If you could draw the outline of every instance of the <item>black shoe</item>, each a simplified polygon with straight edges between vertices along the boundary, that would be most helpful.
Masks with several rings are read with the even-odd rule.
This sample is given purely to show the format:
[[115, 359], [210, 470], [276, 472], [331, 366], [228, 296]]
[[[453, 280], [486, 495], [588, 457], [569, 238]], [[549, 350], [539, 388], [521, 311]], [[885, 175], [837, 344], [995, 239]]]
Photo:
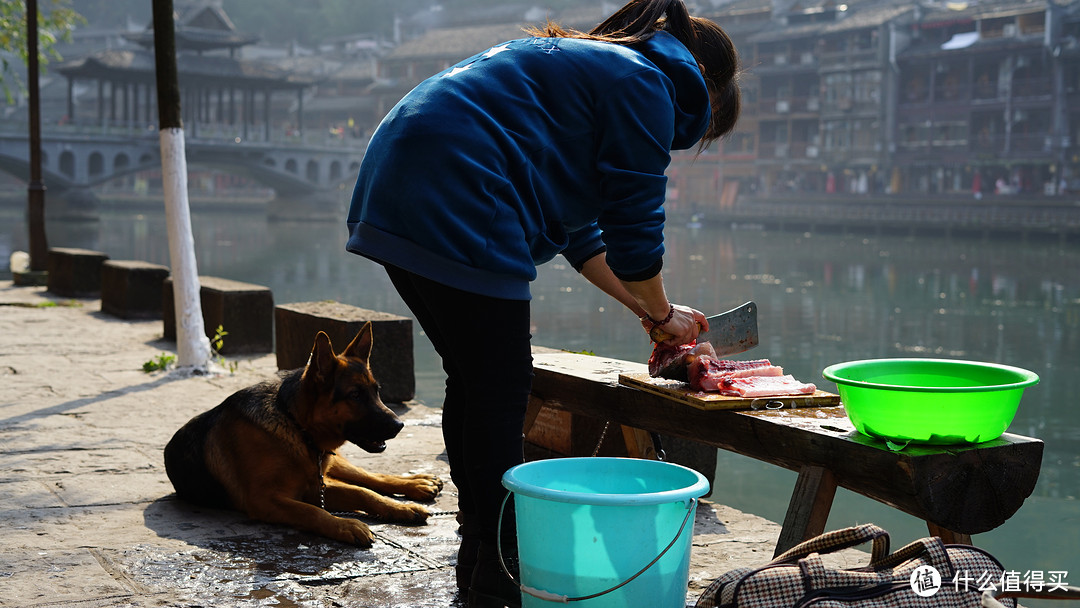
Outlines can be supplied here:
[[480, 545], [480, 541], [478, 537], [466, 534], [464, 530], [458, 530], [462, 533], [462, 538], [458, 553], [455, 567], [456, 579], [456, 583], [459, 590], [464, 592], [469, 589], [476, 564]]
[[[468, 608], [520, 608], [522, 603], [519, 587], [510, 577], [501, 565], [496, 547], [491, 544], [482, 542], [479, 546], [476, 562], [469, 587]], [[516, 576], [517, 566], [516, 547], [503, 546], [505, 566]]]

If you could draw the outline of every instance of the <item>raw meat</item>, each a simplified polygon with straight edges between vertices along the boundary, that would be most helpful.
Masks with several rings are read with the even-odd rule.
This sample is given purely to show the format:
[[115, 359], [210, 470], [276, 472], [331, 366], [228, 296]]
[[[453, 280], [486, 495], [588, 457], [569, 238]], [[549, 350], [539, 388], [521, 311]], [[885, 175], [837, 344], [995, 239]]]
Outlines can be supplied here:
[[772, 365], [768, 359], [763, 359], [748, 361], [738, 361], [722, 359], [705, 355], [696, 357], [688, 366], [687, 373], [687, 380], [695, 390], [708, 391], [714, 391], [719, 390], [719, 384], [722, 380], [735, 374], [740, 376], [755, 375], [782, 375], [782, 369]]
[[692, 389], [705, 392], [718, 392], [723, 395], [747, 398], [769, 397], [813, 394], [817, 390], [814, 384], [802, 383], [790, 375], [785, 375], [782, 367], [774, 365], [767, 359], [744, 361], [719, 359], [710, 343], [706, 342], [699, 345], [691, 344], [673, 347], [657, 343], [649, 362], [650, 375], [689, 382]]
[[700, 344], [693, 343], [677, 346], [671, 346], [661, 343], [656, 344], [648, 362], [650, 377], [662, 377], [675, 380], [687, 381], [688, 367], [701, 356], [717, 357], [715, 351], [710, 342], [704, 342]]
[[718, 392], [725, 395], [747, 398], [813, 394], [817, 390], [814, 384], [800, 382], [790, 375], [780, 376], [759, 376], [727, 378], [722, 381]]
[[707, 391], [720, 391], [723, 382], [727, 379], [757, 376], [783, 376], [783, 369], [778, 366], [772, 365], [766, 360], [747, 362], [757, 364], [749, 366], [734, 366], [726, 365], [734, 362], [707, 357], [700, 357], [688, 367], [688, 380], [694, 390]]

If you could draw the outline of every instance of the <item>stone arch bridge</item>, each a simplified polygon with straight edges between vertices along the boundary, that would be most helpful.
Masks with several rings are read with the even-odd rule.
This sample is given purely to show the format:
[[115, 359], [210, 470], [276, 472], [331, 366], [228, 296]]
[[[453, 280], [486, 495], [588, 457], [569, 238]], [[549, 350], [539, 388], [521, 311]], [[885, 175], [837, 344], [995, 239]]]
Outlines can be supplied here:
[[[254, 142], [192, 137], [185, 134], [187, 164], [225, 169], [232, 173], [246, 175], [275, 191], [276, 199], [268, 205], [270, 216], [285, 218], [315, 218], [327, 215], [338, 219], [359, 167], [365, 149], [330, 145], [290, 144], [286, 142]], [[154, 132], [143, 136], [66, 133], [43, 133], [41, 139], [42, 177], [47, 189], [65, 199], [69, 215], [96, 215], [96, 201], [90, 189], [120, 177], [161, 166], [158, 133]], [[0, 133], [0, 170], [25, 180], [29, 174], [30, 156], [28, 138], [25, 134]]]

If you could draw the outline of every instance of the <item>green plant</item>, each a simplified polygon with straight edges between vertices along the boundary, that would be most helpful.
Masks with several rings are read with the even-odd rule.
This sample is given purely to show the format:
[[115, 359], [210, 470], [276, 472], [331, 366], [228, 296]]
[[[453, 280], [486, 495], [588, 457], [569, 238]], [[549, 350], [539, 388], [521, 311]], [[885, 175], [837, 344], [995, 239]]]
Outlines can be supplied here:
[[236, 362], [227, 361], [225, 357], [220, 352], [224, 344], [224, 338], [228, 333], [221, 324], [215, 329], [215, 333], [211, 340], [211, 345], [217, 357], [217, 362], [223, 367], [229, 370], [230, 373], [235, 373], [237, 366]]
[[22, 302], [0, 303], [0, 305], [27, 308], [50, 308], [60, 306], [76, 308], [82, 307], [82, 303], [76, 300], [70, 300], [59, 302], [51, 300], [36, 302]]
[[211, 344], [215, 352], [220, 355], [220, 351], [224, 343], [224, 337], [229, 334], [224, 329], [222, 325], [218, 325], [215, 331], [215, 335], [211, 339]]
[[144, 372], [149, 373], [165, 369], [176, 360], [176, 356], [171, 354], [161, 353], [154, 358], [146, 362], [144, 362], [142, 368]]

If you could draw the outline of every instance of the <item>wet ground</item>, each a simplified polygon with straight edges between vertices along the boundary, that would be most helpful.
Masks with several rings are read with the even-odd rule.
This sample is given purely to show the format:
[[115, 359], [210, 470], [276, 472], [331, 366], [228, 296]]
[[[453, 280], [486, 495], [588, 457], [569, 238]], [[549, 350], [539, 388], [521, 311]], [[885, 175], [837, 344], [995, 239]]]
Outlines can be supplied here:
[[[274, 355], [229, 358], [236, 371], [200, 376], [141, 371], [143, 364], [163, 353], [175, 353], [175, 344], [162, 339], [162, 321], [125, 321], [100, 313], [100, 301], [55, 298], [41, 287], [19, 287], [0, 281], [0, 544], [0, 606], [83, 607], [107, 606], [232, 607], [264, 606], [412, 608], [462, 606], [453, 579], [453, 565], [458, 543], [455, 494], [443, 453], [438, 410], [416, 401], [395, 407], [407, 425], [384, 453], [372, 455], [348, 445], [341, 453], [368, 469], [391, 473], [435, 473], [447, 483], [426, 526], [409, 527], [369, 521], [377, 537], [372, 549], [360, 549], [287, 528], [253, 522], [238, 513], [193, 507], [176, 499], [163, 467], [162, 449], [174, 431], [194, 415], [215, 405], [232, 392], [277, 373]], [[691, 602], [713, 578], [733, 568], [767, 563], [780, 530], [777, 524], [706, 500], [699, 507], [695, 524], [687, 598]]]

